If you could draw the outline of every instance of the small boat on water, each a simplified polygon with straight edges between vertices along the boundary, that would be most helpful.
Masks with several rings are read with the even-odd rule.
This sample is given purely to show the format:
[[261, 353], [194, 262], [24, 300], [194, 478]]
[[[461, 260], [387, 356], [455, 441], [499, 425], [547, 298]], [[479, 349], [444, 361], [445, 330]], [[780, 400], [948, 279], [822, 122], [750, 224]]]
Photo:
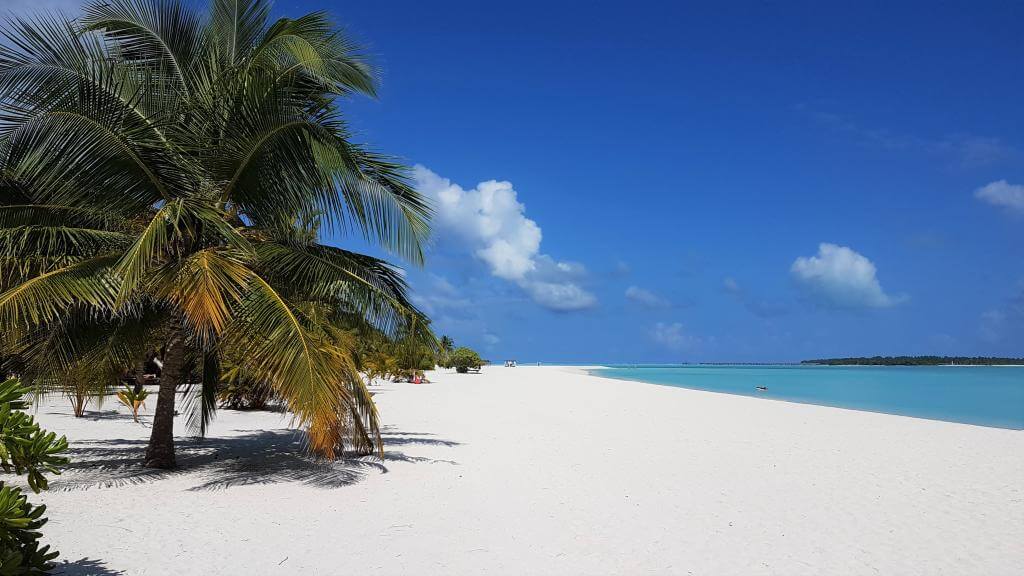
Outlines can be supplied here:
[[767, 387], [765, 386], [757, 386], [755, 387], [758, 391], [763, 392], [767, 391]]

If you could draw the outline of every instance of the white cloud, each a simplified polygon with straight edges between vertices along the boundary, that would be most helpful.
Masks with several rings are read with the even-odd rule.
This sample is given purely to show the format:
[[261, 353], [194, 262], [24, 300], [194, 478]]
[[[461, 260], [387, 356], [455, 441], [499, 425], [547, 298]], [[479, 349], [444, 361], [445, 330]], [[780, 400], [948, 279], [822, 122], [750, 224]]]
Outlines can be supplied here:
[[669, 349], [676, 351], [681, 351], [691, 349], [697, 346], [702, 342], [701, 338], [686, 333], [682, 324], [677, 322], [669, 324], [658, 322], [651, 331], [651, 336], [654, 341]]
[[524, 290], [539, 304], [553, 310], [560, 311], [572, 311], [590, 308], [596, 304], [596, 299], [593, 295], [571, 282], [561, 283], [535, 281], [522, 284]]
[[975, 198], [996, 206], [1002, 207], [1014, 212], [1024, 214], [1024, 185], [1014, 185], [1010, 184], [1005, 180], [994, 181], [974, 191]]
[[672, 306], [668, 300], [657, 295], [650, 291], [634, 285], [627, 288], [625, 292], [625, 297], [630, 300], [642, 305], [653, 308], [662, 308]]
[[791, 273], [796, 280], [818, 304], [839, 308], [880, 308], [893, 306], [906, 298], [890, 296], [884, 292], [876, 276], [876, 267], [868, 258], [847, 247], [821, 242], [817, 256], [798, 257], [791, 266]]
[[491, 333], [486, 333], [482, 336], [486, 346], [490, 348], [500, 343], [501, 340], [498, 336]]
[[511, 182], [491, 180], [479, 183], [475, 188], [467, 190], [421, 165], [414, 167], [414, 177], [418, 190], [433, 200], [435, 207], [434, 227], [456, 236], [467, 250], [487, 265], [493, 276], [516, 283], [538, 304], [557, 311], [569, 311], [589, 308], [597, 303], [596, 297], [581, 286], [580, 281], [585, 274], [585, 268], [579, 263], [557, 261], [540, 251], [542, 232], [537, 223], [525, 216], [525, 207], [519, 200]]

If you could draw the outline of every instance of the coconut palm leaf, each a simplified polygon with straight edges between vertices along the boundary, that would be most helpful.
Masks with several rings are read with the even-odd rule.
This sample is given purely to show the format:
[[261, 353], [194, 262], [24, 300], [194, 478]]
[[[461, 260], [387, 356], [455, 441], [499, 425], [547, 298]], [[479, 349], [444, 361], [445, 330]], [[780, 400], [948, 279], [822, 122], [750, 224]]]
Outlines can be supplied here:
[[324, 90], [339, 94], [358, 92], [370, 96], [376, 96], [376, 87], [372, 69], [358, 47], [343, 34], [333, 29], [325, 12], [315, 12], [296, 19], [283, 19], [276, 22], [269, 28], [253, 51], [249, 64], [249, 69], [265, 69], [272, 72], [276, 83], [311, 80]]
[[274, 288], [263, 279], [254, 275], [236, 316], [236, 321], [227, 331], [224, 338], [225, 345], [240, 352], [245, 372], [252, 377], [268, 382], [288, 404], [298, 423], [311, 427], [310, 445], [317, 451], [331, 455], [339, 439], [327, 423], [338, 415], [350, 401], [348, 389], [339, 382], [339, 377], [352, 359], [337, 353], [330, 343], [318, 335], [310, 320], [286, 301]]
[[269, 15], [271, 4], [268, 0], [214, 0], [212, 4], [211, 29], [218, 55], [229, 65], [235, 64], [247, 57], [263, 32]]
[[190, 90], [190, 73], [197, 60], [202, 59], [204, 43], [208, 40], [200, 17], [182, 2], [175, 0], [142, 1], [136, 0], [99, 0], [85, 4], [81, 23], [85, 31], [103, 31], [103, 37], [124, 60], [141, 67], [151, 68], [166, 64], [166, 70], [187, 95]]
[[117, 256], [100, 256], [38, 275], [0, 294], [0, 326], [33, 326], [56, 319], [65, 311], [76, 305], [83, 304], [100, 309], [112, 309], [117, 292], [117, 279], [109, 272]]

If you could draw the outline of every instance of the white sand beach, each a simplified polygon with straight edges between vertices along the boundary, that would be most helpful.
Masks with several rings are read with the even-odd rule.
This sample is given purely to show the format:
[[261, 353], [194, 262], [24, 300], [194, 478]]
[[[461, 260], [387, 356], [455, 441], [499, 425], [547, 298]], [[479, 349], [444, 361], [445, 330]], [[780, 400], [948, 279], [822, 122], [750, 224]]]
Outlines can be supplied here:
[[300, 457], [301, 436], [287, 430], [288, 418], [280, 413], [220, 411], [207, 440], [179, 439], [177, 472], [146, 471], [136, 465], [150, 432], [111, 402], [76, 420], [63, 400], [53, 397], [37, 409], [43, 425], [70, 438], [74, 465], [38, 499], [49, 506], [45, 540], [60, 550], [64, 574], [177, 575], [181, 574], [544, 575], [605, 574], [841, 574], [1016, 575], [1024, 573], [1024, 432], [748, 398], [604, 379], [557, 367], [485, 368], [480, 376], [433, 373], [430, 385], [384, 384], [375, 387], [386, 434], [386, 461], [364, 459], [319, 466]]

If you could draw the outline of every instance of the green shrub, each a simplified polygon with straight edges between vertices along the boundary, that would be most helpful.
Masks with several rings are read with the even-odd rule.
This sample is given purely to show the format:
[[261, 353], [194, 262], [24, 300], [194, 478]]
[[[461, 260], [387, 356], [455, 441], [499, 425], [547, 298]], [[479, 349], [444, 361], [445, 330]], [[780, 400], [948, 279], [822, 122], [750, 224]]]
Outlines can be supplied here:
[[217, 392], [217, 399], [221, 407], [236, 410], [265, 410], [270, 402], [276, 399], [273, 388], [265, 382], [244, 376], [239, 367], [231, 367], [222, 374], [219, 388]]
[[[67, 465], [68, 459], [60, 454], [68, 450], [66, 437], [57, 438], [55, 433], [42, 430], [32, 417], [24, 412], [28, 404], [23, 398], [27, 391], [18, 380], [11, 379], [0, 384], [0, 466], [6, 474], [26, 475], [29, 487], [36, 493], [49, 488], [45, 473], [60, 474], [60, 469]], [[48, 546], [39, 547], [40, 529], [47, 521], [42, 515], [46, 506], [33, 506], [19, 488], [11, 487], [0, 481], [0, 576], [14, 576], [46, 574], [53, 566], [53, 561], [59, 554], [50, 550]]]
[[39, 547], [40, 529], [48, 520], [42, 516], [46, 509], [45, 505], [33, 506], [19, 488], [13, 488], [0, 483], [0, 576], [13, 576], [47, 574], [53, 566], [53, 560], [60, 554], [47, 546]]
[[450, 364], [454, 367], [458, 373], [466, 373], [470, 369], [476, 369], [482, 367], [483, 361], [477, 352], [465, 347], [461, 347], [454, 350], [450, 357]]

